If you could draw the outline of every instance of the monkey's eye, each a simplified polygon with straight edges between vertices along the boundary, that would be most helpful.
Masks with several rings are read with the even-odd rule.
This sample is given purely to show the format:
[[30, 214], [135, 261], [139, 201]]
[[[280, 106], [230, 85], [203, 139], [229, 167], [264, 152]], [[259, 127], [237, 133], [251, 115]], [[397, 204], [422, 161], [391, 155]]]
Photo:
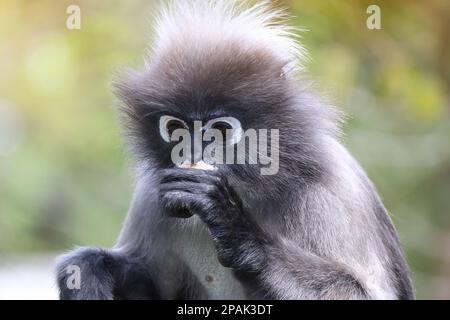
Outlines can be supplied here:
[[234, 144], [239, 142], [242, 136], [242, 129], [240, 121], [238, 119], [231, 117], [221, 117], [209, 121], [204, 128], [206, 130], [211, 129], [215, 129], [220, 131], [224, 140], [228, 144]]
[[173, 132], [177, 129], [180, 129], [184, 128], [184, 125], [180, 122], [176, 120], [170, 120], [167, 124], [166, 126], [168, 134], [171, 136]]
[[170, 116], [164, 115], [166, 116], [161, 116], [159, 125], [160, 133], [160, 134], [164, 141], [169, 142], [171, 141], [171, 137], [174, 131], [178, 129], [188, 129], [188, 127], [185, 122], [179, 119], [172, 116]]
[[227, 132], [227, 130], [233, 129], [233, 127], [228, 123], [223, 121], [219, 121], [212, 124], [211, 127], [213, 129], [219, 130], [222, 134], [225, 139]]

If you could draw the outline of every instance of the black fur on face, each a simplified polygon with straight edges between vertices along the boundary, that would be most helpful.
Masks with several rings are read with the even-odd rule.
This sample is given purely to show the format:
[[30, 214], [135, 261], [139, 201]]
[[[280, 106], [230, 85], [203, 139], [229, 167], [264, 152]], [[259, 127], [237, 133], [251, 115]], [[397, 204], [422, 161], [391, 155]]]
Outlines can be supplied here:
[[303, 183], [319, 178], [324, 170], [321, 164], [322, 141], [318, 138], [333, 125], [326, 110], [308, 90], [300, 88], [297, 80], [284, 74], [283, 69], [285, 62], [280, 61], [263, 49], [244, 47], [238, 43], [228, 43], [207, 52], [193, 49], [181, 51], [175, 49], [165, 56], [155, 58], [148, 68], [139, 72], [131, 72], [121, 81], [116, 84], [117, 93], [123, 103], [121, 110], [122, 118], [132, 147], [139, 161], [152, 168], [167, 168], [173, 166], [170, 155], [174, 144], [165, 142], [160, 136], [159, 127], [159, 118], [163, 115], [171, 115], [183, 120], [192, 128], [194, 120], [207, 121], [221, 116], [234, 117], [240, 121], [243, 129], [279, 129], [280, 135], [279, 151], [280, 157], [280, 170], [275, 176], [261, 176], [259, 165], [223, 165], [219, 168], [230, 173], [230, 180], [237, 179], [241, 185], [247, 181], [256, 189], [255, 182], [264, 180], [264, 185], [269, 186], [271, 193], [278, 187], [285, 191], [285, 185], [294, 181]]

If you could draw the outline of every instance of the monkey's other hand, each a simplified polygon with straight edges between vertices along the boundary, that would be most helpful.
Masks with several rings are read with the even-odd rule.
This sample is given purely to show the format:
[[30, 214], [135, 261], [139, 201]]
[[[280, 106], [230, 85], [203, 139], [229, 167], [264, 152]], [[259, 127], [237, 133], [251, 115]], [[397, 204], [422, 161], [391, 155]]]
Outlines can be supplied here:
[[188, 217], [194, 213], [208, 226], [214, 241], [219, 261], [223, 266], [232, 268], [238, 271], [259, 271], [267, 259], [266, 250], [267, 240], [259, 226], [244, 211], [240, 197], [229, 184], [224, 174], [219, 171], [212, 171], [174, 168], [165, 170], [161, 179], [160, 192], [161, 203], [168, 213], [177, 217]]

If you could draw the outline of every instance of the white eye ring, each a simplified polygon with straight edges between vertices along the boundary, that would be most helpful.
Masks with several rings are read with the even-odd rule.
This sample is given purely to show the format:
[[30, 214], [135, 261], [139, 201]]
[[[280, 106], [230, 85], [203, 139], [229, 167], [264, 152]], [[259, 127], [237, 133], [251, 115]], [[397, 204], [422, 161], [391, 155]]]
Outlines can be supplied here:
[[169, 142], [171, 142], [171, 139], [170, 134], [168, 129], [168, 125], [171, 121], [175, 121], [179, 123], [186, 129], [188, 129], [188, 127], [186, 123], [182, 120], [172, 116], [166, 115], [164, 115], [160, 117], [159, 126], [160, 134], [164, 141]]
[[241, 139], [243, 134], [243, 132], [240, 121], [237, 119], [233, 117], [221, 117], [210, 120], [207, 123], [202, 129], [207, 130], [213, 128], [214, 124], [217, 123], [222, 122], [227, 124], [231, 127], [230, 132], [231, 130], [231, 137], [223, 137], [226, 141], [227, 144], [234, 144], [238, 143]]

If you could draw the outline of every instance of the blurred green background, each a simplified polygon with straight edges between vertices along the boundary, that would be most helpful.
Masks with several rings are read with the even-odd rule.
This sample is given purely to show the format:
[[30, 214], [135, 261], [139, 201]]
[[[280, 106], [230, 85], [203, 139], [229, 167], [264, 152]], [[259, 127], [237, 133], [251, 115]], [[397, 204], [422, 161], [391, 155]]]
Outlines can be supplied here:
[[[125, 154], [114, 111], [115, 100], [111, 92], [111, 81], [123, 66], [137, 67], [143, 65], [143, 55], [151, 37], [149, 13], [156, 3], [149, 1], [34, 1], [1, 0], [0, 6], [0, 259], [12, 255], [57, 252], [79, 245], [112, 246], [117, 236], [130, 200], [133, 186], [133, 172]], [[412, 268], [418, 298], [450, 298], [450, 52], [450, 2], [446, 0], [416, 1], [317, 1], [287, 0], [276, 2], [287, 7], [296, 16], [291, 22], [305, 28], [302, 41], [311, 53], [306, 67], [320, 89], [350, 116], [345, 128], [345, 143], [376, 183], [399, 232]], [[67, 30], [66, 25], [66, 7], [75, 3], [81, 7], [81, 30]], [[369, 30], [366, 26], [368, 4], [377, 4], [381, 7], [382, 30]]]

